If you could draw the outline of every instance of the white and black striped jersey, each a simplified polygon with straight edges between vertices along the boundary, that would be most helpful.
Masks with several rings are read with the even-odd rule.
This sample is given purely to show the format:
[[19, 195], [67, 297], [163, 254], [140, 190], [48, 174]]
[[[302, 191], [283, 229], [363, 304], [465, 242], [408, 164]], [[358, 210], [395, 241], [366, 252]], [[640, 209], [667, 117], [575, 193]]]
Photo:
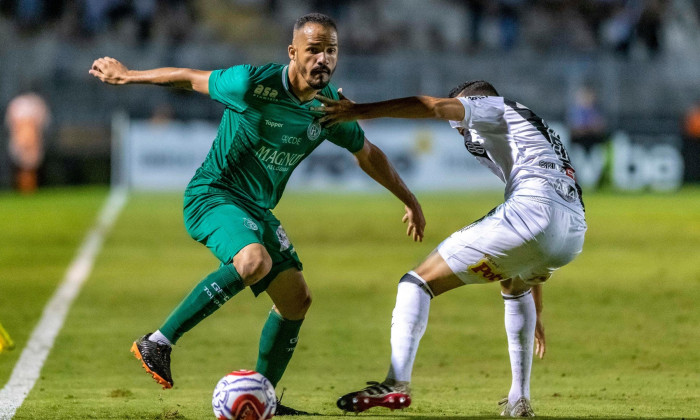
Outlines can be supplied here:
[[569, 156], [558, 135], [539, 117], [528, 108], [516, 102], [501, 97], [491, 96], [458, 97], [465, 109], [465, 117], [463, 121], [450, 121], [451, 126], [464, 128], [464, 142], [468, 151], [506, 183], [505, 196], [524, 195], [548, 198], [561, 203], [575, 210], [583, 210], [581, 190], [576, 181], [574, 169], [571, 164]]

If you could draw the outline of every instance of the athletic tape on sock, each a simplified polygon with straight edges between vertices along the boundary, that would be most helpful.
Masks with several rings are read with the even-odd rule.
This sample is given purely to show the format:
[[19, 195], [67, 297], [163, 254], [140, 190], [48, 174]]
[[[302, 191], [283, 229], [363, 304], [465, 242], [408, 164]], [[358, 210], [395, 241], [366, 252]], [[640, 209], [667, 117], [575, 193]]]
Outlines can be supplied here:
[[531, 294], [531, 290], [529, 290], [519, 295], [511, 295], [501, 292], [501, 294], [504, 300], [515, 300], [528, 295]]
[[435, 296], [432, 290], [425, 280], [419, 275], [413, 271], [410, 271], [403, 276], [398, 283], [405, 282], [409, 282], [417, 285], [429, 295], [432, 300]]

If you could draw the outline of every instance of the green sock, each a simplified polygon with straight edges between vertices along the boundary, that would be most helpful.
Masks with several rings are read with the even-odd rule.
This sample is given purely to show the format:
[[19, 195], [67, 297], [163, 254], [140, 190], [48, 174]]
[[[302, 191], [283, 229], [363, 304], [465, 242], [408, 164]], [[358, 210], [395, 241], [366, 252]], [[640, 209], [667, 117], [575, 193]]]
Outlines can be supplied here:
[[172, 312], [160, 328], [161, 333], [173, 344], [184, 334], [205, 318], [213, 313], [227, 301], [245, 288], [243, 281], [232, 264], [222, 266], [216, 271], [211, 273], [198, 284]]
[[268, 318], [263, 328], [259, 345], [259, 354], [255, 370], [265, 376], [275, 387], [281, 378], [294, 352], [298, 339], [298, 335], [303, 319], [299, 320], [289, 320], [285, 319], [273, 309], [271, 310]]

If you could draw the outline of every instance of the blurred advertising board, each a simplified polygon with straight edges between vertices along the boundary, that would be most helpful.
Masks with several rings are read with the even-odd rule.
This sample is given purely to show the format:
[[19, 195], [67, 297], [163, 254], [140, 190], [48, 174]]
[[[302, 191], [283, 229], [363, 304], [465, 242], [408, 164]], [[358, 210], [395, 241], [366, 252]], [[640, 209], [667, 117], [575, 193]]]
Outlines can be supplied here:
[[[384, 151], [409, 187], [416, 190], [447, 190], [492, 189], [502, 188], [502, 183], [467, 153], [457, 132], [444, 123], [430, 122], [383, 121], [362, 123], [368, 139]], [[119, 128], [118, 143], [115, 151], [118, 155], [119, 166], [117, 182], [139, 190], [183, 190], [204, 159], [216, 135], [217, 125], [209, 122], [198, 121], [155, 124], [142, 120], [125, 121]], [[382, 188], [359, 169], [352, 154], [330, 142], [326, 141], [301, 163], [290, 179], [286, 190], [351, 191], [361, 191]]]
[[[500, 180], [468, 154], [458, 133], [447, 124], [437, 121], [379, 120], [361, 122], [368, 139], [384, 151], [408, 186], [415, 191], [464, 190], [496, 190], [504, 188]], [[113, 181], [137, 190], [183, 190], [204, 159], [216, 135], [217, 125], [208, 121], [171, 122], [164, 124], [155, 124], [148, 121], [123, 119], [115, 124], [115, 142], [113, 156], [117, 155]], [[606, 182], [622, 190], [675, 190], [683, 183], [683, 161], [680, 151], [680, 139], [675, 134], [661, 135], [630, 134], [621, 131], [612, 134], [610, 141], [589, 149], [570, 143], [567, 128], [561, 124], [551, 123], [551, 127], [560, 134], [562, 140], [569, 150], [580, 183], [584, 189], [594, 189]], [[347, 191], [365, 191], [382, 189], [361, 171], [350, 153], [330, 142], [325, 142], [300, 164], [291, 177], [286, 190]]]

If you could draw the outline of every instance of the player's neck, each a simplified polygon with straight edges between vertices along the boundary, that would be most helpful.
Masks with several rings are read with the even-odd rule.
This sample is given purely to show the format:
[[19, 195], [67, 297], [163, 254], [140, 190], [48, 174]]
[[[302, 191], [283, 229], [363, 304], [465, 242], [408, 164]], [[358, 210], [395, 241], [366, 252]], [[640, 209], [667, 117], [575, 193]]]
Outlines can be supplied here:
[[315, 89], [308, 85], [304, 79], [297, 73], [288, 69], [288, 74], [289, 86], [290, 92], [302, 103], [308, 102], [314, 98], [319, 91]]

